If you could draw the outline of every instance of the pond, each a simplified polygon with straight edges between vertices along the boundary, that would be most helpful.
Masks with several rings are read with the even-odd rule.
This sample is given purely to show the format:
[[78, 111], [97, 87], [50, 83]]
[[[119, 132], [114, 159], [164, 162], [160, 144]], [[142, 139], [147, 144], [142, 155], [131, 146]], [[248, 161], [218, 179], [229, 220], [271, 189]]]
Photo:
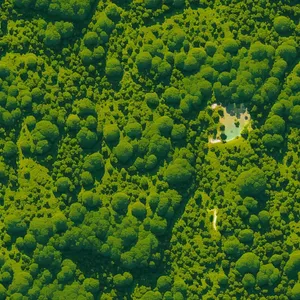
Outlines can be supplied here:
[[223, 132], [226, 136], [225, 142], [233, 140], [241, 135], [242, 130], [247, 126], [249, 126], [251, 118], [250, 114], [247, 109], [243, 104], [238, 105], [232, 104], [225, 106], [214, 104], [211, 106], [213, 110], [221, 108], [223, 109], [223, 116], [220, 117], [220, 123], [224, 125], [225, 127], [224, 131], [219, 131], [216, 137], [209, 139], [210, 143], [216, 143], [221, 142], [220, 136]]

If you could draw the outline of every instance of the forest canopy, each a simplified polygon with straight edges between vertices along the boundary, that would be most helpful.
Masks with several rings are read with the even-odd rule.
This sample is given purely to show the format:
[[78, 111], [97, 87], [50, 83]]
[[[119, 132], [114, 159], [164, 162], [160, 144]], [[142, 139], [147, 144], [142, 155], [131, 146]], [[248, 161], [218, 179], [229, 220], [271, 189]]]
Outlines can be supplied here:
[[300, 231], [299, 227], [300, 205], [299, 139], [300, 133], [300, 1], [190, 0], [0, 0], [0, 284], [0, 299], [42, 300], [47, 299], [129, 299], [160, 300], [237, 299], [300, 300]]

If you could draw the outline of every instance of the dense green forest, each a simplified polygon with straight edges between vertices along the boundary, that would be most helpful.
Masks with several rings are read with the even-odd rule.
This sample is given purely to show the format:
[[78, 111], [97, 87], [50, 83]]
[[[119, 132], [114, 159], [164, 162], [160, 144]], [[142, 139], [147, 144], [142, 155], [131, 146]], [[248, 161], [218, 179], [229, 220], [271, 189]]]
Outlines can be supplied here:
[[[0, 299], [29, 300], [140, 299], [144, 300], [249, 299], [300, 300], [300, 175], [299, 152], [300, 128], [300, 0], [0, 0]], [[251, 115], [251, 126], [243, 130], [240, 137], [227, 142], [220, 119], [224, 112], [221, 106], [212, 110], [213, 103], [225, 105], [244, 105]], [[219, 131], [223, 132], [219, 143], [209, 143], [209, 138]]]

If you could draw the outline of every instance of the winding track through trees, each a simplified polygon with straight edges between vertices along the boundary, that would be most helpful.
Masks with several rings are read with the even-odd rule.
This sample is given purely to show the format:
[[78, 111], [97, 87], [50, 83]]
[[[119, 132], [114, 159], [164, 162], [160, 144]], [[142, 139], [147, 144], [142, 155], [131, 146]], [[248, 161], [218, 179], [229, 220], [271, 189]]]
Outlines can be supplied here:
[[213, 228], [216, 232], [217, 231], [217, 227], [216, 225], [217, 219], [217, 215], [218, 209], [216, 208], [212, 209], [207, 211], [209, 212], [213, 212]]

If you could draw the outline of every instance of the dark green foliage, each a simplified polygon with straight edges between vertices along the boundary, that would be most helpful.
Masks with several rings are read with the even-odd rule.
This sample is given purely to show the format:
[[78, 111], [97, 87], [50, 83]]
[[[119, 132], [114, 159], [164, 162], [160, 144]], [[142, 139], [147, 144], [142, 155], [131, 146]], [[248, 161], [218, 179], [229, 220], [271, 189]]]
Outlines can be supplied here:
[[119, 289], [123, 289], [129, 287], [132, 283], [133, 279], [132, 275], [128, 272], [124, 272], [122, 276], [122, 274], [118, 274], [113, 277], [113, 279], [115, 286]]
[[171, 130], [171, 135], [172, 139], [177, 140], [181, 140], [185, 138], [186, 136], [186, 126], [185, 128], [184, 124], [175, 124], [173, 127], [172, 132]]
[[293, 300], [297, 300], [300, 299], [300, 283], [296, 283], [293, 287], [291, 292], [291, 296]]
[[2, 181], [5, 177], [6, 179], [7, 173], [6, 167], [4, 163], [0, 163], [0, 178]]
[[124, 129], [125, 129], [126, 135], [130, 137], [132, 139], [137, 139], [141, 137], [142, 133], [142, 128], [141, 124], [140, 124], [136, 122], [132, 122], [128, 123]]
[[24, 249], [27, 251], [33, 251], [36, 247], [37, 243], [35, 237], [31, 234], [27, 234], [24, 236], [23, 243]]
[[266, 187], [266, 180], [264, 172], [261, 169], [257, 168], [253, 168], [249, 170], [242, 172], [238, 177], [236, 183], [239, 190], [242, 195], [249, 196], [254, 196], [259, 195], [265, 191]]
[[295, 124], [300, 124], [300, 105], [295, 105], [291, 110], [290, 119], [291, 117], [292, 122], [297, 123]]
[[65, 215], [63, 213], [59, 212], [60, 213], [56, 213], [53, 217], [52, 220], [54, 228], [54, 231], [59, 232], [64, 232], [68, 227], [67, 223], [67, 219]]
[[220, 275], [219, 273], [218, 282], [220, 285], [221, 286], [227, 286], [228, 282], [228, 278], [225, 273], [221, 273]]
[[175, 27], [171, 30], [170, 30], [167, 36], [167, 45], [170, 51], [179, 50], [182, 46], [185, 39], [185, 34], [183, 30], [178, 27]]
[[107, 60], [106, 65], [105, 71], [108, 78], [113, 80], [117, 80], [121, 78], [123, 74], [123, 71], [122, 66], [119, 60], [115, 58], [112, 58]]
[[93, 116], [89, 115], [86, 119], [86, 123], [85, 124], [88, 129], [92, 130], [96, 130], [97, 128], [97, 119]]
[[128, 205], [129, 205], [129, 196], [126, 194], [122, 192], [119, 192], [114, 195], [113, 194], [112, 201], [112, 206], [115, 211], [122, 214], [122, 213], [126, 213]]
[[84, 48], [86, 49], [83, 49], [80, 53], [81, 60], [83, 64], [88, 66], [88, 65], [92, 64], [93, 60], [93, 53], [90, 49]]
[[90, 186], [94, 183], [94, 179], [91, 173], [87, 171], [85, 171], [81, 173], [81, 181], [82, 185], [86, 187]]
[[283, 59], [280, 59], [276, 60], [271, 71], [270, 75], [271, 75], [280, 79], [281, 78], [283, 77], [286, 69], [288, 65], [286, 61]]
[[165, 180], [171, 185], [177, 186], [183, 184], [190, 182], [191, 179], [194, 172], [194, 170], [187, 160], [183, 159], [177, 159], [169, 165], [164, 175]]
[[159, 65], [157, 69], [157, 74], [160, 79], [164, 79], [170, 76], [172, 72], [172, 67], [168, 62], [164, 61], [162, 61]]
[[47, 242], [54, 233], [53, 230], [53, 224], [51, 219], [45, 218], [35, 218], [31, 221], [30, 226], [30, 230], [34, 236], [37, 242], [42, 244], [46, 244]]
[[33, 131], [32, 132], [33, 139], [37, 141], [46, 140], [52, 142], [56, 141], [59, 136], [59, 131], [57, 126], [49, 121], [43, 120], [41, 121], [36, 123], [36, 125]]
[[280, 266], [281, 263], [283, 259], [282, 255], [276, 254], [274, 254], [270, 259], [269, 261], [276, 267]]
[[120, 8], [116, 5], [112, 3], [108, 5], [105, 10], [105, 13], [109, 19], [116, 21], [119, 20], [120, 16]]
[[145, 169], [147, 170], [151, 170], [156, 167], [157, 163], [158, 163], [158, 159], [157, 158], [154, 154], [150, 154], [146, 159], [145, 164]]
[[60, 177], [56, 182], [57, 191], [61, 193], [64, 193], [69, 191], [70, 189], [71, 182], [70, 182], [69, 178], [65, 177]]
[[84, 207], [79, 203], [74, 203], [70, 205], [69, 218], [75, 223], [81, 223], [83, 221], [86, 211], [85, 207]]
[[58, 282], [64, 284], [62, 283], [66, 283], [72, 280], [74, 276], [73, 272], [67, 267], [63, 267], [62, 269], [57, 275]]
[[147, 70], [149, 71], [151, 67], [152, 63], [152, 57], [150, 53], [145, 51], [140, 53], [136, 56], [136, 64], [140, 72], [147, 71]]
[[137, 202], [133, 204], [131, 208], [132, 215], [139, 219], [144, 219], [146, 216], [147, 212], [146, 208], [144, 204], [140, 202]]
[[6, 291], [5, 287], [1, 284], [0, 285], [0, 297], [1, 299], [5, 299]]
[[287, 44], [281, 44], [276, 50], [276, 55], [281, 58], [285, 60], [287, 63], [291, 63], [297, 56], [297, 50], [295, 46]]
[[35, 1], [27, 0], [14, 0], [14, 5], [19, 8], [23, 8], [27, 9], [34, 8], [38, 10], [47, 11], [50, 15], [61, 18], [61, 19], [72, 20], [76, 21], [83, 20], [87, 17], [91, 9], [91, 5], [93, 4], [94, 0], [86, 0], [82, 1], [76, 0], [69, 0], [65, 1], [59, 0], [44, 0], [46, 1], [39, 0]]
[[96, 152], [86, 157], [83, 164], [83, 169], [88, 171], [92, 173], [94, 173], [102, 171], [104, 167], [104, 163], [103, 156], [98, 152]]
[[257, 274], [257, 284], [260, 286], [274, 286], [278, 281], [280, 277], [280, 273], [278, 269], [276, 268], [271, 264], [267, 264], [262, 266]]
[[127, 228], [123, 229], [120, 236], [123, 241], [124, 246], [128, 248], [133, 245], [136, 244], [138, 237], [136, 230], [135, 230], [132, 228]]
[[157, 134], [155, 134], [152, 138], [151, 136], [149, 147], [149, 152], [157, 157], [162, 158], [166, 157], [166, 156], [170, 150], [171, 146], [170, 140]]
[[160, 292], [157, 292], [149, 291], [147, 292], [142, 296], [141, 300], [161, 300], [162, 298], [162, 296]]
[[18, 151], [18, 149], [14, 142], [10, 141], [9, 141], [5, 143], [3, 149], [3, 156], [7, 158], [11, 158], [17, 155]]
[[77, 105], [78, 109], [78, 115], [81, 116], [87, 116], [91, 114], [95, 114], [95, 107], [94, 103], [90, 100], [86, 98], [79, 100]]
[[17, 235], [17, 236], [26, 234], [27, 226], [23, 219], [20, 216], [16, 215], [7, 215], [4, 220], [4, 224], [8, 234], [13, 235]]
[[99, 14], [96, 24], [94, 26], [94, 31], [99, 32], [103, 31], [108, 34], [110, 34], [114, 28], [115, 27], [114, 22], [105, 14], [107, 13], [103, 13]]
[[255, 277], [252, 274], [248, 273], [246, 274], [245, 274], [242, 280], [243, 285], [246, 289], [250, 289], [254, 287], [256, 283]]
[[266, 134], [265, 136], [264, 134], [262, 141], [266, 148], [280, 148], [284, 140], [282, 136], [278, 134], [270, 135], [272, 134]]
[[133, 149], [132, 145], [128, 142], [123, 140], [114, 148], [114, 153], [120, 163], [125, 163], [132, 158], [133, 154]]
[[5, 78], [9, 76], [10, 72], [10, 70], [7, 64], [3, 62], [0, 62], [0, 78]]
[[253, 230], [249, 229], [245, 229], [241, 231], [240, 232], [238, 237], [241, 242], [246, 243], [251, 243], [253, 240], [254, 239]]
[[61, 36], [57, 30], [53, 27], [46, 30], [45, 35], [44, 42], [47, 47], [54, 47], [59, 45], [61, 41]]
[[188, 72], [192, 72], [198, 70], [199, 66], [197, 59], [192, 55], [188, 55], [185, 59], [183, 63], [183, 67], [184, 71]]
[[156, 210], [158, 204], [160, 199], [158, 194], [156, 193], [150, 193], [149, 197], [148, 198], [148, 202], [150, 207], [153, 212]]
[[85, 0], [0, 0], [0, 160], [0, 214], [2, 218], [0, 265], [0, 299], [159, 299], [163, 300], [208, 299], [299, 299], [299, 241], [297, 227], [299, 220], [299, 117], [300, 113], [299, 14], [297, 1], [266, 1], [148, 0], [144, 1], [122, 0], [103, 1]]
[[215, 43], [211, 41], [207, 41], [209, 42], [206, 42], [205, 46], [205, 50], [206, 52], [209, 56], [213, 56], [215, 53], [217, 49], [217, 47]]
[[255, 215], [250, 215], [249, 219], [249, 223], [251, 227], [256, 229], [258, 227], [259, 223], [259, 218]]
[[260, 262], [258, 257], [253, 253], [249, 252], [248, 252], [244, 254], [237, 260], [236, 264], [236, 268], [238, 272], [242, 275], [243, 275], [247, 273], [251, 273], [255, 275], [259, 270], [260, 266]]
[[244, 205], [248, 210], [253, 212], [256, 211], [258, 203], [254, 198], [250, 197], [247, 197], [243, 199], [243, 203]]
[[23, 294], [23, 295], [27, 293], [31, 285], [33, 280], [31, 275], [29, 273], [25, 272], [19, 272], [18, 274], [17, 272], [13, 278], [13, 279], [12, 283], [9, 288], [11, 293], [18, 293]]
[[221, 54], [215, 54], [213, 57], [213, 61], [212, 65], [216, 71], [221, 72], [228, 71], [230, 66], [228, 60]]
[[274, 54], [274, 48], [268, 45], [268, 46], [260, 42], [256, 42], [252, 44], [251, 45], [250, 50], [250, 54], [253, 59], [256, 60], [261, 61], [265, 59], [270, 59]]
[[174, 122], [173, 121], [170, 117], [166, 116], [162, 116], [155, 121], [155, 125], [156, 125], [161, 135], [166, 136], [164, 137], [169, 137], [171, 133], [173, 126]]
[[288, 18], [283, 16], [279, 16], [274, 19], [274, 23], [273, 23], [275, 31], [280, 34], [284, 34], [288, 33], [293, 29], [294, 25], [292, 20]]
[[113, 124], [109, 125], [107, 125], [105, 126], [103, 131], [104, 133], [104, 138], [106, 142], [111, 143], [115, 143], [119, 141], [120, 135], [120, 131], [117, 125]]
[[146, 8], [148, 8], [152, 9], [156, 8], [161, 4], [161, 0], [145, 0], [145, 4]]
[[92, 300], [93, 299], [93, 295], [90, 293], [85, 291], [83, 287], [79, 283], [73, 282], [72, 284], [66, 285], [65, 285], [61, 291], [59, 290], [54, 290], [53, 293], [53, 298], [60, 298], [64, 299], [65, 298], [82, 299]]
[[274, 134], [283, 134], [285, 130], [285, 121], [280, 117], [276, 115], [275, 115], [267, 119], [267, 120], [265, 124], [264, 128], [267, 133]]
[[183, 71], [184, 67], [184, 63], [187, 57], [186, 53], [182, 52], [178, 53], [176, 53], [174, 59], [175, 67], [180, 70]]
[[167, 221], [161, 217], [157, 216], [155, 216], [150, 222], [150, 228], [151, 232], [157, 236], [161, 236], [165, 234], [166, 233], [167, 225]]
[[258, 215], [260, 222], [263, 226], [267, 226], [269, 224], [270, 216], [269, 212], [265, 210], [261, 210], [263, 211], [260, 211]]
[[157, 287], [160, 292], [165, 292], [171, 289], [172, 283], [172, 279], [168, 276], [160, 276], [157, 280]]
[[69, 22], [66, 22], [62, 21], [60, 22], [55, 22], [55, 26], [63, 39], [67, 39], [73, 36], [74, 32], [74, 27], [73, 23]]
[[[233, 257], [239, 257], [241, 254], [243, 250], [243, 246], [236, 237], [229, 237], [224, 244], [223, 248], [225, 253]], [[239, 239], [242, 241], [240, 238]]]
[[159, 103], [159, 99], [157, 94], [155, 93], [146, 93], [145, 96], [145, 100], [147, 104], [150, 108], [155, 108]]
[[225, 38], [227, 39], [224, 39], [223, 44], [224, 51], [228, 52], [229, 53], [234, 55], [235, 53], [236, 55], [239, 49], [239, 44], [237, 40], [229, 38]]
[[180, 103], [181, 98], [180, 91], [177, 89], [173, 87], [171, 87], [166, 89], [163, 95], [163, 97], [168, 105], [179, 105]]
[[91, 148], [95, 145], [98, 140], [97, 134], [94, 132], [85, 127], [84, 127], [78, 132], [77, 137], [79, 143], [82, 148]]
[[99, 41], [98, 40], [98, 36], [96, 32], [88, 32], [84, 37], [83, 41], [84, 41], [85, 46], [90, 47], [96, 46], [97, 45]]
[[141, 268], [147, 266], [148, 264], [147, 262], [153, 250], [153, 253], [157, 248], [158, 242], [154, 235], [150, 234], [144, 238], [140, 239], [135, 246], [131, 248], [130, 252], [126, 252], [121, 255], [121, 261], [124, 267], [128, 269], [139, 268]]
[[81, 198], [84, 206], [86, 206], [88, 208], [95, 208], [101, 206], [102, 201], [101, 200], [100, 196], [90, 191], [86, 191], [82, 193]]
[[99, 290], [99, 281], [97, 279], [91, 278], [86, 278], [83, 283], [83, 285], [85, 289], [87, 292], [91, 292], [92, 294], [96, 294]]
[[104, 58], [105, 54], [105, 51], [103, 47], [101, 46], [97, 46], [99, 47], [94, 48], [93, 53], [93, 60], [98, 61], [99, 61]]
[[300, 265], [300, 251], [298, 250], [295, 251], [291, 253], [289, 258], [284, 268], [285, 273], [291, 278], [296, 276], [298, 271], [299, 271]]
[[205, 62], [207, 55], [204, 49], [202, 48], [192, 48], [189, 52], [189, 54], [193, 56], [196, 60], [198, 63], [199, 64], [203, 64]]

